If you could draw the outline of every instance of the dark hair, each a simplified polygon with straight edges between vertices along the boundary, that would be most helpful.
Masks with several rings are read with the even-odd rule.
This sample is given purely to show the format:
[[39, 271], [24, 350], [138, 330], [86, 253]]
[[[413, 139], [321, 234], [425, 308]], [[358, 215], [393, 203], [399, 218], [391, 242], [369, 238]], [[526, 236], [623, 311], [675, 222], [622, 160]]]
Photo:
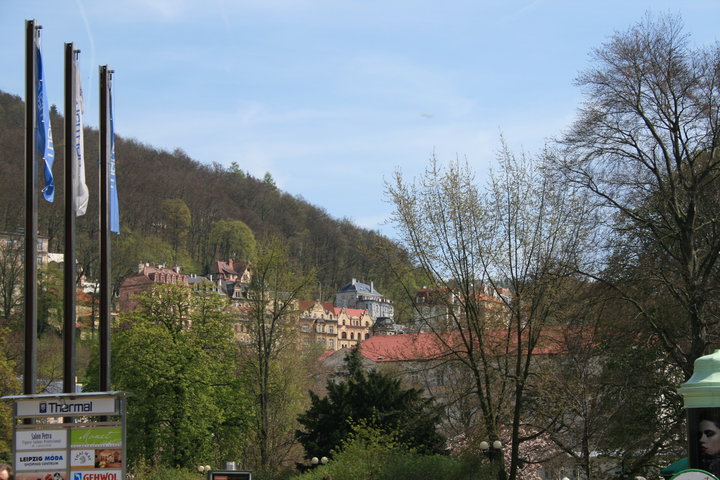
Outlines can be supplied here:
[[714, 423], [716, 427], [720, 429], [720, 408], [707, 408], [709, 409], [704, 409], [699, 412], [697, 417], [698, 419], [698, 423], [704, 420], [710, 421]]

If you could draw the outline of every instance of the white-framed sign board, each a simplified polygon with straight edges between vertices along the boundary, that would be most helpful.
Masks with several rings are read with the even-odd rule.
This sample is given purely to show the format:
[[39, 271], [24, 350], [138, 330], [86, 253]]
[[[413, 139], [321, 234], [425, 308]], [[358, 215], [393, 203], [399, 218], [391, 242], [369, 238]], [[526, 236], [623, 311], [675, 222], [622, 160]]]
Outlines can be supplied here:
[[126, 437], [125, 433], [126, 397], [123, 392], [96, 392], [90, 393], [10, 396], [1, 398], [14, 402], [15, 422], [13, 440], [13, 455], [16, 480], [35, 480], [39, 478], [50, 480], [124, 480], [126, 471]]

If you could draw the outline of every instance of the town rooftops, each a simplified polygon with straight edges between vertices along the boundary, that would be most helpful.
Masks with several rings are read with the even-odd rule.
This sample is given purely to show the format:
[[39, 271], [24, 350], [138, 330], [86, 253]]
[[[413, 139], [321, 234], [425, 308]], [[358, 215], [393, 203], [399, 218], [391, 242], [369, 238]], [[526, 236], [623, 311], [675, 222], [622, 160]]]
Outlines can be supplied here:
[[[458, 332], [446, 334], [442, 341], [433, 333], [404, 334], [385, 336], [373, 336], [363, 341], [359, 346], [361, 355], [366, 359], [376, 362], [424, 361], [447, 358], [454, 355], [447, 345], [454, 345], [457, 352], [463, 352], [463, 341]], [[567, 353], [567, 345], [592, 342], [591, 332], [587, 330], [558, 327], [547, 327], [533, 351], [533, 355], [549, 355]], [[502, 329], [487, 331], [486, 346], [489, 352], [493, 351], [492, 343], [498, 348], [505, 345], [509, 331]], [[516, 350], [511, 346], [506, 351], [505, 347], [496, 349], [502, 354], [513, 354]]]
[[250, 266], [250, 262], [233, 262], [232, 259], [227, 262], [219, 261], [214, 262], [211, 266], [211, 273], [214, 275], [219, 275], [223, 277], [241, 277]]
[[368, 285], [364, 283], [360, 282], [353, 278], [351, 282], [340, 288], [339, 293], [346, 293], [350, 292], [363, 293], [368, 293], [376, 295], [382, 295], [375, 290], [372, 284]]

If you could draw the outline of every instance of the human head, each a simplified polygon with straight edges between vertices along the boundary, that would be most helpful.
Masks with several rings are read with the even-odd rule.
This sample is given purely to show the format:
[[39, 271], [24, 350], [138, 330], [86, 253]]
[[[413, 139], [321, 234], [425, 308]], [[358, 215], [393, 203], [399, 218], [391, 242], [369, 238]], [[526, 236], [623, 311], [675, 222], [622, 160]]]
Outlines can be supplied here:
[[699, 449], [701, 454], [713, 456], [720, 455], [720, 419], [718, 419], [716, 415], [709, 414], [700, 416], [699, 421], [699, 429], [698, 433], [699, 437]]
[[0, 480], [9, 480], [9, 479], [12, 475], [12, 469], [10, 465], [3, 463], [1, 464], [0, 465]]

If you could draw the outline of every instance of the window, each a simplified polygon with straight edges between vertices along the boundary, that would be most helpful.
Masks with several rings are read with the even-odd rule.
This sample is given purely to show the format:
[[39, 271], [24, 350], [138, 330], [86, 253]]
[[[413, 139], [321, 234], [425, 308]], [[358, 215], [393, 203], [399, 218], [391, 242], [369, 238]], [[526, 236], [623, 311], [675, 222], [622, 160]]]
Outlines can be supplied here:
[[304, 332], [308, 332], [309, 330], [309, 326], [307, 325], [302, 325], [302, 331]]
[[330, 334], [334, 334], [335, 333], [334, 331], [334, 327], [332, 326], [328, 326], [328, 329]]
[[342, 340], [343, 339], [347, 339], [347, 332], [343, 331], [341, 335]]
[[353, 340], [355, 339], [355, 336], [354, 332], [351, 332], [350, 339]]
[[333, 349], [334, 349], [334, 345], [335, 343], [333, 339], [330, 339], [328, 343], [330, 348]]

